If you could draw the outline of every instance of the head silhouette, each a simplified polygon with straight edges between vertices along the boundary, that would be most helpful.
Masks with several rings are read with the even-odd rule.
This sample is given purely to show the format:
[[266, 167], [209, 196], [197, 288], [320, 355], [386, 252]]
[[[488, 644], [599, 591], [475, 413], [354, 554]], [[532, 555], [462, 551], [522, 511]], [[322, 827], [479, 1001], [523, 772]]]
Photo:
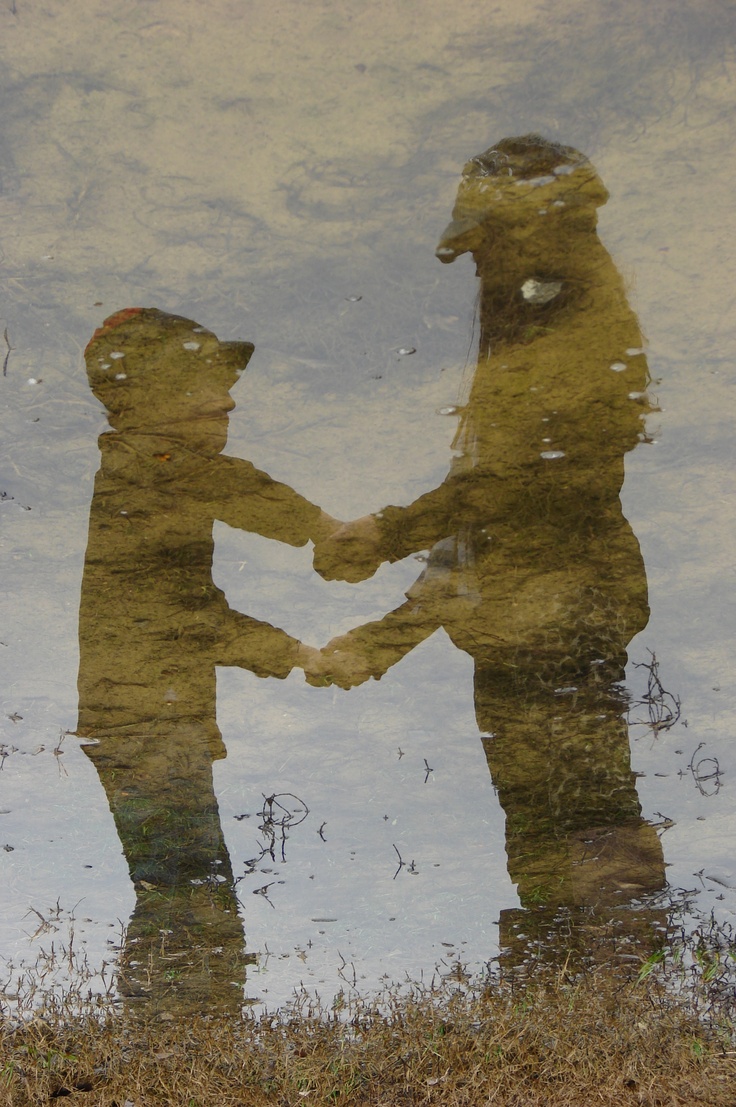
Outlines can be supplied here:
[[517, 227], [528, 240], [543, 216], [549, 215], [568, 232], [572, 223], [596, 227], [596, 208], [607, 202], [608, 193], [588, 159], [574, 148], [549, 141], [536, 134], [506, 139], [466, 162], [452, 215], [452, 220], [444, 232], [436, 251], [438, 259], [448, 264], [461, 254], [470, 251], [476, 255], [501, 235]]
[[227, 413], [234, 405], [229, 394], [253, 354], [254, 346], [246, 342], [222, 342], [210, 331], [191, 320], [150, 308], [135, 308], [122, 311], [108, 318], [93, 336], [85, 351], [88, 378], [93, 392], [107, 408], [111, 425], [118, 431], [164, 431], [178, 438], [202, 439], [218, 451], [224, 444], [223, 430], [227, 425]]

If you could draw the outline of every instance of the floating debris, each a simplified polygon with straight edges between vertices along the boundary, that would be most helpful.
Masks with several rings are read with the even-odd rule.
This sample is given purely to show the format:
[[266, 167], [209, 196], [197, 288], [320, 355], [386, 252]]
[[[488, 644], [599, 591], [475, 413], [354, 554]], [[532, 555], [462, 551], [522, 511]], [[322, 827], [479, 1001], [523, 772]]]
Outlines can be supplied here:
[[6, 327], [3, 334], [4, 339], [7, 349], [7, 351], [4, 358], [2, 375], [7, 377], [8, 366], [11, 352], [14, 350], [10, 342], [8, 332], [8, 328]]
[[524, 299], [529, 303], [542, 304], [548, 303], [558, 295], [562, 288], [562, 281], [544, 282], [531, 278], [524, 282], [521, 288], [521, 292]]
[[556, 178], [552, 175], [547, 174], [533, 178], [521, 178], [516, 180], [515, 184], [520, 187], [523, 186], [535, 188], [543, 186], [552, 183]]

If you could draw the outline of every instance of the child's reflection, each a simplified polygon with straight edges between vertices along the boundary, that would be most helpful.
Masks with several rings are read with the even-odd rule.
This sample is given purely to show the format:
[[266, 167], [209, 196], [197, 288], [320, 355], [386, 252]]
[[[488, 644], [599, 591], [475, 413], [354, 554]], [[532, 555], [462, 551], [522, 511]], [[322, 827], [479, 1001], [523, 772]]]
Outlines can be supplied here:
[[636, 317], [627, 304], [621, 278], [596, 233], [597, 210], [608, 194], [587, 159], [571, 148], [528, 136], [504, 141], [466, 164], [451, 221], [436, 252], [443, 263], [470, 251], [480, 279], [480, 346], [478, 364], [454, 444], [458, 452], [444, 483], [407, 507], [390, 507], [340, 528], [316, 550], [315, 565], [327, 579], [363, 580], [383, 561], [395, 561], [421, 549], [430, 550], [426, 568], [395, 612], [331, 641], [323, 652], [322, 677], [348, 688], [382, 674], [440, 626], [475, 660], [475, 708], [492, 776], [506, 813], [509, 867], [524, 906], [611, 906], [663, 885], [662, 850], [654, 829], [642, 820], [632, 772], [620, 690], [628, 643], [648, 622], [646, 580], [638, 543], [621, 509], [624, 455], [642, 438], [648, 376]]
[[192, 321], [151, 309], [130, 309], [109, 318], [93, 337], [85, 354], [90, 386], [107, 409], [113, 432], [100, 437], [101, 463], [94, 488], [80, 607], [79, 735], [95, 742], [84, 747], [104, 785], [137, 892], [123, 961], [128, 993], [199, 1007], [204, 1002], [238, 1006], [244, 977], [244, 940], [212, 782], [212, 760], [226, 756], [215, 716], [215, 666], [239, 665], [261, 676], [286, 677], [293, 667], [309, 665], [318, 652], [274, 627], [232, 610], [211, 577], [215, 519], [296, 546], [326, 537], [339, 524], [289, 488], [240, 459], [222, 455], [233, 401], [230, 392], [254, 351], [249, 343], [224, 342]]

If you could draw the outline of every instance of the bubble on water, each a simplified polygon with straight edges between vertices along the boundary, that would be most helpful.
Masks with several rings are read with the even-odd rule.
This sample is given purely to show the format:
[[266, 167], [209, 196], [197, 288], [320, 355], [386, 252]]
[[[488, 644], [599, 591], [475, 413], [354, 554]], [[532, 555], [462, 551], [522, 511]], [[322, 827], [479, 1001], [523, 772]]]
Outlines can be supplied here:
[[416, 353], [416, 348], [412, 347], [402, 347], [397, 350], [397, 354], [400, 356], [408, 356]]
[[362, 300], [362, 296], [353, 296], [355, 295], [346, 297], [347, 302], [353, 302], [351, 303], [359, 302]]
[[39, 383], [37, 378], [31, 377], [32, 378], [28, 378], [27, 383], [30, 385], [35, 385]]
[[196, 351], [201, 348], [201, 344], [195, 341], [188, 341], [183, 343], [183, 348], [189, 351]]
[[113, 360], [117, 360], [121, 359], [125, 357], [125, 353], [121, 351], [114, 351], [109, 353], [109, 358]]
[[459, 414], [463, 408], [457, 405], [446, 405], [436, 410], [436, 414], [444, 416], [449, 416]]
[[552, 175], [544, 175], [534, 178], [520, 178], [515, 182], [517, 186], [523, 186], [525, 185], [533, 188], [540, 187], [553, 182], [556, 178]]
[[544, 451], [540, 453], [540, 458], [547, 460], [552, 460], [562, 458], [565, 456], [565, 452], [558, 450], [552, 450], [548, 451]]
[[611, 363], [610, 368], [615, 372], [620, 372], [624, 371], [627, 367], [626, 363], [619, 361]]

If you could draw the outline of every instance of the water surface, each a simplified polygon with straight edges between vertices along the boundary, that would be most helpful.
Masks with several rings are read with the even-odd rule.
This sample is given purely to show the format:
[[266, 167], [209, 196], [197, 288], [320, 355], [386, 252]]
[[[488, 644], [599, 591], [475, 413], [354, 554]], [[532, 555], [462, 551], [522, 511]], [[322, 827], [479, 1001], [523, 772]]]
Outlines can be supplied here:
[[[53, 11], [19, 1], [0, 11], [3, 47], [0, 203], [5, 373], [2, 382], [4, 608], [1, 815], [3, 858], [2, 950], [7, 959], [33, 961], [52, 930], [32, 938], [40, 912], [61, 941], [73, 915], [75, 939], [99, 965], [139, 902], [101, 777], [77, 737], [80, 597], [100, 434], [109, 429], [104, 408], [88, 388], [83, 352], [97, 326], [118, 309], [144, 304], [191, 319], [226, 341], [251, 341], [256, 350], [235, 388], [226, 450], [341, 520], [408, 505], [444, 486], [462, 418], [471, 391], [481, 336], [475, 267], [467, 253], [446, 267], [434, 256], [468, 159], [506, 136], [537, 132], [587, 154], [610, 196], [598, 210], [600, 239], [624, 298], [652, 382], [626, 390], [645, 393], [646, 440], [616, 447], [625, 475], [618, 512], [642, 549], [643, 565], [632, 559], [615, 601], [647, 587], [648, 599], [617, 633], [630, 661], [610, 726], [630, 813], [662, 843], [658, 883], [698, 891], [698, 907], [732, 919], [734, 895], [732, 604], [733, 235], [729, 202], [733, 172], [733, 44], [729, 4], [581, 5], [465, 5], [460, 15], [426, 5], [419, 23], [411, 6], [318, 6], [134, 4], [123, 17], [87, 0]], [[446, 618], [385, 674], [351, 689], [309, 686], [297, 669], [282, 680], [230, 665], [217, 668], [216, 726], [227, 755], [210, 763], [219, 824], [240, 897], [245, 995], [278, 1004], [302, 983], [330, 995], [338, 988], [429, 974], [439, 962], [482, 964], [509, 940], [499, 928], [536, 894], [508, 851], [503, 772], [478, 735], [496, 730], [477, 716], [478, 659]], [[216, 517], [212, 580], [232, 608], [315, 647], [400, 607], [425, 566], [414, 548], [364, 582], [326, 581], [312, 572], [310, 546], [288, 545]], [[647, 706], [633, 707], [628, 738], [618, 722], [624, 690], [635, 704], [645, 693], [654, 651], [663, 685], [681, 699], [681, 718], [667, 731], [645, 725]], [[302, 822], [293, 814], [270, 859], [268, 796], [293, 795], [310, 810]], [[499, 466], [505, 446], [485, 436]], [[611, 567], [598, 561], [600, 581], [611, 582]], [[562, 450], [556, 439], [536, 452]]]

